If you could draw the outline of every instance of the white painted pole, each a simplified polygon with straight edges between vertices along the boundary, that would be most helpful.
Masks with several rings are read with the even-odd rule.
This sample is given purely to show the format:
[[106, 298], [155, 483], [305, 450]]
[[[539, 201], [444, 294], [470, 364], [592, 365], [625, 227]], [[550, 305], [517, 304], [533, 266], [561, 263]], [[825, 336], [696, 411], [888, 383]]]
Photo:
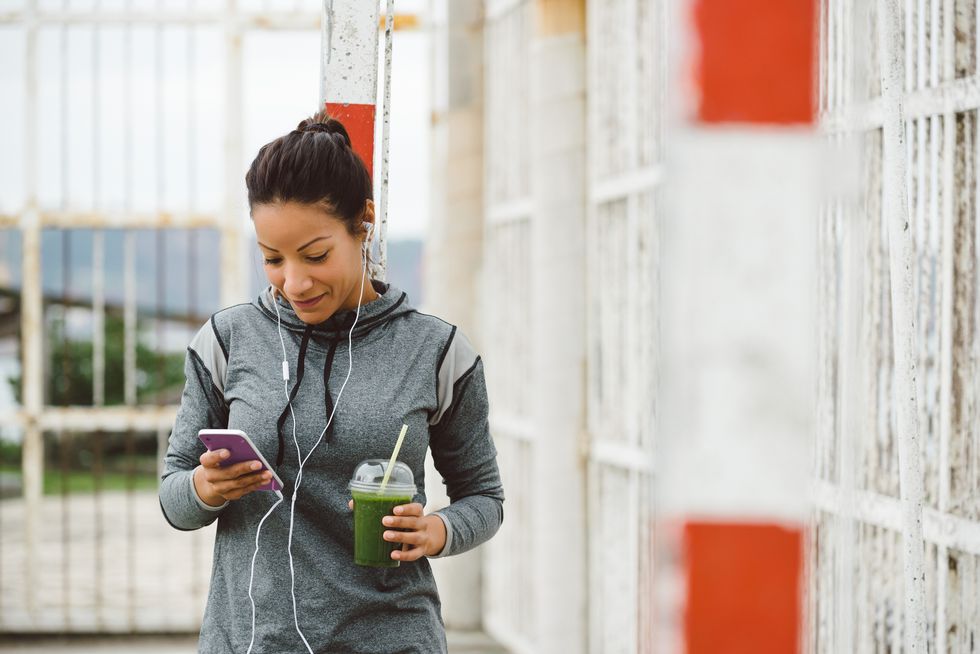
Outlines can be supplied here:
[[882, 58], [882, 93], [884, 104], [883, 144], [884, 148], [884, 216], [888, 223], [892, 309], [901, 494], [903, 519], [906, 624], [904, 629], [907, 652], [924, 654], [926, 622], [922, 520], [923, 484], [918, 435], [918, 402], [916, 386], [916, 326], [914, 316], [913, 270], [914, 250], [909, 219], [902, 81], [904, 77], [902, 54], [898, 49], [900, 41], [900, 0], [878, 0], [879, 52]]
[[[331, 116], [343, 123], [350, 137], [354, 150], [360, 155], [374, 179], [374, 157], [378, 62], [378, 36], [379, 2], [359, 0], [323, 0], [319, 83], [320, 109], [327, 109]], [[387, 179], [384, 178], [380, 190], [380, 206], [376, 208], [377, 240], [382, 261], [370, 269], [371, 277], [384, 280], [386, 227]], [[387, 0], [388, 12], [386, 19], [386, 61], [390, 70], [391, 34], [394, 13], [392, 0]], [[382, 174], [386, 176], [386, 150], [382, 160]], [[390, 89], [390, 81], [386, 78], [385, 87]]]
[[382, 280], [386, 280], [387, 262], [387, 234], [388, 212], [389, 172], [389, 147], [391, 95], [392, 47], [394, 16], [394, 0], [386, 0], [385, 29], [384, 75], [383, 90], [381, 171], [380, 198], [379, 257], [379, 262], [373, 277]]

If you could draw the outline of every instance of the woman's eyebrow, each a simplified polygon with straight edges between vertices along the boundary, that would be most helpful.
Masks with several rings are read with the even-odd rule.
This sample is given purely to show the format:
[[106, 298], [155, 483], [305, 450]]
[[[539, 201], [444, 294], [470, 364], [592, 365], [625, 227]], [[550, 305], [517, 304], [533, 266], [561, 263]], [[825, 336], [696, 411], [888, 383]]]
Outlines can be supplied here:
[[[300, 252], [314, 243], [318, 241], [328, 239], [332, 237], [332, 235], [328, 235], [315, 238], [297, 249], [298, 252]], [[278, 250], [270, 247], [260, 242], [257, 242], [259, 246], [272, 252], [278, 253]]]

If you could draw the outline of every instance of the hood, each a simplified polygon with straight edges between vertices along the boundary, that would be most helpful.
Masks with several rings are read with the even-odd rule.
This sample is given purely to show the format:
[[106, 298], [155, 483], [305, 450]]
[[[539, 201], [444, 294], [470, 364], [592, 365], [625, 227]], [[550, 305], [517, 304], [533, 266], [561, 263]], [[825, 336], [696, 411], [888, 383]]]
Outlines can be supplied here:
[[[278, 306], [283, 328], [295, 333], [304, 334], [309, 328], [314, 338], [330, 340], [346, 339], [356, 315], [356, 310], [340, 310], [321, 323], [311, 325], [300, 319], [288, 301], [281, 297], [273, 299], [270, 287], [266, 287], [252, 302], [264, 315], [273, 321], [277, 321], [276, 303]], [[381, 324], [413, 310], [408, 301], [407, 294], [391, 284], [371, 279], [371, 284], [379, 295], [378, 299], [361, 306], [360, 312], [352, 338], [358, 338], [366, 334]]]
[[[281, 320], [283, 329], [302, 335], [297, 359], [289, 365], [296, 375], [291, 374], [289, 400], [284, 407], [277, 422], [278, 448], [275, 467], [282, 465], [285, 445], [284, 427], [290, 404], [296, 396], [304, 378], [309, 341], [313, 339], [319, 343], [326, 341], [328, 349], [324, 369], [313, 374], [322, 374], [324, 387], [324, 419], [330, 421], [334, 406], [329, 384], [331, 370], [338, 344], [346, 340], [357, 315], [357, 322], [353, 332], [353, 339], [360, 338], [379, 326], [397, 317], [415, 311], [409, 304], [406, 293], [387, 283], [371, 280], [372, 286], [379, 295], [378, 299], [361, 306], [359, 317], [354, 310], [338, 311], [322, 323], [311, 325], [301, 320], [288, 302], [282, 298], [273, 298], [270, 287], [266, 287], [252, 303], [268, 318], [274, 322]], [[326, 441], [331, 442], [333, 431], [332, 420], [325, 434]], [[293, 492], [290, 485], [284, 492]], [[277, 303], [279, 311], [278, 319], [276, 309]]]

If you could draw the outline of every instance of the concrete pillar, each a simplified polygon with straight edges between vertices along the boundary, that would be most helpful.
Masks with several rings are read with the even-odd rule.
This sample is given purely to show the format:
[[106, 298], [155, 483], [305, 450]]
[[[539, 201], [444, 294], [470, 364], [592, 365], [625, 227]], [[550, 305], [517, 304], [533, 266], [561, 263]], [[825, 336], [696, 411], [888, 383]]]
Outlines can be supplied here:
[[[482, 0], [441, 0], [432, 4], [433, 100], [433, 172], [432, 211], [424, 249], [424, 283], [426, 291], [426, 310], [458, 326], [473, 342], [478, 351], [482, 351], [478, 316], [479, 278], [483, 247], [483, 6]], [[479, 630], [482, 623], [482, 548], [461, 555], [431, 561], [443, 604], [442, 611], [447, 628], [457, 630]], [[445, 488], [429, 456], [427, 460], [426, 489], [430, 512], [448, 504]]]
[[531, 547], [535, 620], [532, 642], [536, 651], [574, 654], [586, 650], [587, 601], [585, 459], [585, 242], [585, 0], [535, 0], [533, 10], [533, 31], [530, 59], [530, 138], [532, 215], [530, 251], [531, 343], [530, 414], [533, 427], [530, 496], [527, 501], [532, 508]]

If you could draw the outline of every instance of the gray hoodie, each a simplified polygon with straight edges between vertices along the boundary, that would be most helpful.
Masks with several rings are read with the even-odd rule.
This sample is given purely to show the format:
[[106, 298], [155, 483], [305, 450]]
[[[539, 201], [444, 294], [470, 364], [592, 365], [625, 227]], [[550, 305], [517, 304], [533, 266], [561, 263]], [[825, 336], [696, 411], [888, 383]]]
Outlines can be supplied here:
[[[430, 653], [447, 651], [436, 585], [427, 558], [386, 569], [357, 566], [353, 560], [353, 516], [348, 508], [350, 475], [362, 459], [389, 457], [403, 422], [410, 426], [398, 459], [411, 466], [419, 491], [414, 500], [425, 505], [424, 458], [429, 447], [452, 504], [437, 513], [446, 523], [448, 539], [440, 557], [464, 552], [493, 537], [503, 518], [503, 493], [488, 423], [488, 403], [482, 362], [465, 336], [450, 324], [411, 308], [404, 293], [392, 286], [373, 281], [380, 298], [363, 306], [353, 337], [353, 370], [329, 430], [306, 464], [297, 500], [292, 546], [299, 625], [315, 653]], [[203, 504], [193, 488], [192, 473], [205, 449], [196, 436], [201, 428], [239, 428], [253, 440], [285, 484], [284, 501], [263, 523], [252, 591], [256, 606], [254, 654], [284, 654], [307, 652], [294, 626], [287, 547], [290, 502], [299, 465], [282, 376], [282, 353], [273, 298], [267, 289], [252, 303], [233, 306], [214, 314], [195, 336], [186, 353], [186, 381], [166, 455], [159, 494], [162, 513], [175, 529], [194, 530], [218, 520], [209, 595], [200, 635], [199, 651], [208, 654], [245, 654], [251, 635], [251, 606], [247, 591], [258, 523], [277, 499], [272, 492], [257, 491], [217, 508]], [[342, 311], [313, 327], [301, 321], [286, 301], [279, 301], [296, 423], [296, 437], [304, 458], [323, 430], [348, 370], [348, 334], [355, 312]]]

